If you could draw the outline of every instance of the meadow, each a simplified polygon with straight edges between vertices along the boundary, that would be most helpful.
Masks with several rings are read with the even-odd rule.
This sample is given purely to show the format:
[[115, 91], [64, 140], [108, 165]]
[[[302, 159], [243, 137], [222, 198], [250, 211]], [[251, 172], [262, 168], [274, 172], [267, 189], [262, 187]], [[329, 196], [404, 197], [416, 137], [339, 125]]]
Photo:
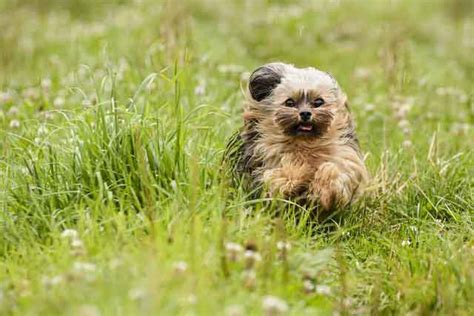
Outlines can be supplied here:
[[[228, 0], [102, 0], [0, 0], [0, 315], [428, 315], [469, 315], [473, 311], [474, 281], [474, 131], [474, 4], [468, 0], [365, 0], [232, 1]], [[313, 221], [305, 208], [289, 207], [285, 213], [277, 212], [284, 200], [270, 204], [250, 199], [239, 189], [233, 189], [222, 175], [222, 157], [228, 138], [242, 125], [242, 93], [250, 71], [265, 63], [279, 60], [301, 66], [313, 66], [332, 73], [348, 96], [371, 177], [365, 196], [355, 204], [321, 221]]]

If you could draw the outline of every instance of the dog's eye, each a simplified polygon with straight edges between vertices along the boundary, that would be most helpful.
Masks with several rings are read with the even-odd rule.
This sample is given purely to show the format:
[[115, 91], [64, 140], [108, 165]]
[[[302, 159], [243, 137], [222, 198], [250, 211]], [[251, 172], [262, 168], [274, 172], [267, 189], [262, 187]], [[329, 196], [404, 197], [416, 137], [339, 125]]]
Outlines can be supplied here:
[[294, 107], [295, 105], [295, 101], [292, 99], [290, 98], [288, 99], [284, 102], [285, 106], [290, 107]]
[[323, 105], [324, 105], [325, 101], [321, 98], [316, 98], [312, 103], [313, 106], [315, 107], [319, 107]]

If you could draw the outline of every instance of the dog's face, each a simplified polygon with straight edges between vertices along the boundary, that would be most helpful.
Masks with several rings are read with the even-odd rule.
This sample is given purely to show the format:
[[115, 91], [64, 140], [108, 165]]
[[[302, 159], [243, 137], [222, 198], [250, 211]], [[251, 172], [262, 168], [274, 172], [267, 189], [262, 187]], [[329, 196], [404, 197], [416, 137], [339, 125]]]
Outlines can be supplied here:
[[249, 82], [249, 96], [251, 100], [246, 114], [265, 126], [266, 130], [274, 128], [277, 133], [292, 137], [320, 137], [326, 133], [334, 118], [340, 110], [344, 110], [345, 97], [334, 78], [327, 73], [313, 68], [298, 69], [291, 65], [280, 63], [271, 63], [258, 68], [251, 74]]

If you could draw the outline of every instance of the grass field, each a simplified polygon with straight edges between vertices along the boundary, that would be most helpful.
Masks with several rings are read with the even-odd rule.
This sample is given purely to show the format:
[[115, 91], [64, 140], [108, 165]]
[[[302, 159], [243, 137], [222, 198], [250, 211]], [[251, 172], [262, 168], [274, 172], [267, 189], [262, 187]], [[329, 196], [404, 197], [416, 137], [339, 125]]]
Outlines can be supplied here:
[[[351, 314], [468, 315], [473, 311], [474, 285], [474, 155], [474, 57], [474, 3], [468, 0], [271, 1], [189, 0], [184, 1], [0, 0], [0, 315], [347, 315]], [[244, 193], [230, 188], [221, 176], [221, 159], [228, 137], [240, 127], [245, 77], [260, 64], [277, 60], [331, 71], [346, 92], [356, 118], [358, 134], [372, 178], [366, 196], [355, 205], [320, 223], [308, 222], [305, 209], [293, 209], [278, 217], [274, 212], [282, 202], [271, 205], [246, 199]]]

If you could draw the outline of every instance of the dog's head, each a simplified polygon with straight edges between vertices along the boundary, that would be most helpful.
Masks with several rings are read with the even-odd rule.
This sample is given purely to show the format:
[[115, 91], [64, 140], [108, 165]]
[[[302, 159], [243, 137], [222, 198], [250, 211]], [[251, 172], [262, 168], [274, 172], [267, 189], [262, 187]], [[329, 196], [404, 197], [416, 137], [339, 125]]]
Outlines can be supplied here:
[[251, 75], [249, 80], [247, 109], [244, 115], [245, 118], [265, 127], [266, 132], [271, 132], [271, 128], [276, 133], [292, 137], [320, 137], [327, 132], [335, 116], [341, 111], [346, 111], [346, 98], [335, 79], [327, 73], [313, 68], [304, 68], [300, 69], [284, 63], [270, 63], [256, 69]]

